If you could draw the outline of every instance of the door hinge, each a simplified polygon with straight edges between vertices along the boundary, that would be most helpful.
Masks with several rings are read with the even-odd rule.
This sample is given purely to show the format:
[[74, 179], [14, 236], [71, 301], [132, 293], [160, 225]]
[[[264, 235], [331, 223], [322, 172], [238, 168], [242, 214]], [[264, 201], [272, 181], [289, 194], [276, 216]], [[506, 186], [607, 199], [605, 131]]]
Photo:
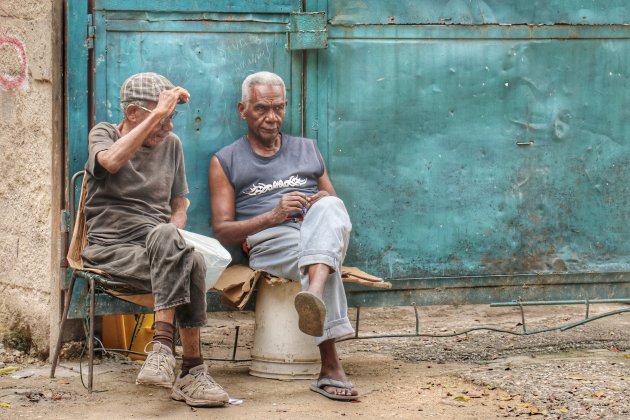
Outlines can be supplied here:
[[288, 29], [288, 50], [318, 49], [323, 49], [327, 48], [327, 31], [326, 16], [325, 12], [295, 12], [290, 14]]
[[88, 13], [87, 18], [87, 35], [85, 43], [85, 47], [88, 49], [92, 49], [94, 45], [95, 31], [95, 27], [93, 24], [93, 15]]

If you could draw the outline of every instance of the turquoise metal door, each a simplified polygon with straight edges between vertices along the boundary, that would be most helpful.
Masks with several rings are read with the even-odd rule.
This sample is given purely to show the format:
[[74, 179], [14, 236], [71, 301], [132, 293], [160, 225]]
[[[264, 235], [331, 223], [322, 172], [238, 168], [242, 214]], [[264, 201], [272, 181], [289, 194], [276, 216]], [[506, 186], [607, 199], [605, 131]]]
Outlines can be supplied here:
[[317, 137], [325, 152], [332, 180], [351, 213], [354, 229], [347, 263], [394, 280], [394, 290], [375, 294], [359, 292], [359, 303], [486, 303], [495, 300], [627, 297], [630, 262], [630, 164], [630, 128], [628, 121], [630, 75], [630, 8], [624, 0], [601, 3], [583, 0], [540, 2], [494, 0], [452, 1], [430, 0], [339, 0], [307, 2], [307, 11], [326, 12], [328, 47], [308, 55], [316, 67], [307, 79], [306, 102], [310, 107], [305, 125], [307, 135]]
[[[302, 71], [301, 52], [292, 52], [287, 49], [287, 28], [290, 12], [300, 12], [301, 1], [216, 1], [212, 2], [95, 0], [93, 13], [88, 18], [87, 46], [92, 48], [94, 121], [120, 122], [122, 115], [118, 101], [119, 87], [128, 76], [141, 71], [153, 71], [166, 75], [174, 84], [184, 86], [191, 94], [191, 102], [177, 107], [181, 111], [174, 123], [174, 132], [182, 139], [191, 201], [187, 228], [196, 232], [210, 234], [210, 213], [207, 177], [210, 158], [215, 151], [244, 134], [247, 130], [237, 113], [236, 104], [240, 97], [240, 85], [245, 76], [256, 71], [266, 70], [278, 73], [286, 82], [289, 105], [288, 130], [300, 130]], [[87, 157], [87, 127], [79, 125], [76, 129], [76, 136], [70, 137], [70, 174], [81, 169]], [[68, 50], [76, 60], [87, 60], [86, 52]], [[74, 116], [89, 108], [87, 102], [82, 109], [79, 105]], [[73, 83], [83, 83], [79, 76]], [[78, 24], [74, 31], [80, 31], [82, 27]]]
[[[610, 0], [603, 7], [590, 0], [560, 0], [549, 2], [507, 0], [305, 0], [225, 0], [212, 2], [95, 0], [91, 14], [85, 2], [68, 1], [69, 43], [68, 129], [70, 174], [80, 170], [85, 162], [92, 104], [94, 121], [120, 121], [117, 87], [132, 73], [151, 70], [163, 73], [193, 94], [174, 130], [183, 140], [190, 190], [189, 230], [210, 234], [207, 168], [211, 154], [245, 132], [235, 108], [242, 79], [252, 71], [269, 70], [279, 73], [287, 83], [290, 110], [284, 131], [318, 139], [336, 189], [351, 213], [354, 229], [347, 262], [392, 280], [393, 289], [386, 291], [347, 286], [351, 305], [383, 305], [481, 303], [510, 300], [616, 299], [629, 297], [630, 231], [629, 159], [630, 135], [627, 91], [630, 81], [630, 9], [625, 0]], [[318, 12], [297, 20], [293, 12]], [[86, 94], [93, 79], [93, 99]], [[93, 73], [85, 72], [91, 62]]]

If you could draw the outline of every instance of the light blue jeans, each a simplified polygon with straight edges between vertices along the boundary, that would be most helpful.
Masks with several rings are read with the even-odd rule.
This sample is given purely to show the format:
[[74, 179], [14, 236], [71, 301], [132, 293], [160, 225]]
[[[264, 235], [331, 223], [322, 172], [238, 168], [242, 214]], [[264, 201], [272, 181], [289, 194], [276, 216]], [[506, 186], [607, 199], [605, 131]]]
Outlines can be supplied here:
[[341, 267], [346, 253], [352, 226], [346, 209], [342, 201], [337, 197], [327, 196], [317, 201], [308, 211], [303, 222], [290, 222], [264, 230], [248, 237], [247, 242], [250, 257], [249, 264], [251, 268], [263, 270], [275, 276], [301, 282], [304, 291], [309, 287], [308, 266], [319, 263], [327, 265], [332, 270], [324, 287], [323, 299], [327, 310], [323, 336], [314, 338], [317, 345], [329, 339], [338, 339], [353, 334], [354, 330], [347, 315], [348, 310], [346, 298], [341, 276]]

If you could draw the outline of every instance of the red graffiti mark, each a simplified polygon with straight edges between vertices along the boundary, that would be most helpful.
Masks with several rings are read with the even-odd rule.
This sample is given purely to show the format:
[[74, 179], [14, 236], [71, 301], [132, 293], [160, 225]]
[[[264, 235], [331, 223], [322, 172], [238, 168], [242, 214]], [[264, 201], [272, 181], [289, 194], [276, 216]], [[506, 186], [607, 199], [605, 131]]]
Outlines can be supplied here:
[[6, 89], [11, 90], [19, 88], [25, 81], [27, 73], [27, 57], [24, 45], [16, 38], [8, 36], [0, 37], [0, 46], [7, 44], [11, 44], [15, 47], [21, 58], [21, 70], [19, 76], [12, 76], [4, 74], [0, 74], [0, 85]]

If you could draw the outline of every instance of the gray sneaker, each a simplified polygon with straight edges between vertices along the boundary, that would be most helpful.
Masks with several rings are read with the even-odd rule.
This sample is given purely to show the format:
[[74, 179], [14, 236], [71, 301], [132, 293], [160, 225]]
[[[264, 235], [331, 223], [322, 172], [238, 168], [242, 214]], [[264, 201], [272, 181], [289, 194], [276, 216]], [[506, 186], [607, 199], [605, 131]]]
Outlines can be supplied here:
[[149, 385], [167, 388], [171, 388], [175, 378], [174, 369], [176, 361], [170, 348], [158, 342], [151, 342], [146, 345], [153, 343], [152, 351], [149, 351], [146, 359], [136, 379], [136, 384], [143, 385]]
[[223, 406], [227, 404], [229, 400], [229, 396], [217, 382], [208, 374], [207, 365], [203, 364], [190, 369], [188, 374], [183, 377], [178, 376], [172, 388], [172, 399], [180, 401], [185, 401], [189, 406], [198, 407], [214, 407]]

